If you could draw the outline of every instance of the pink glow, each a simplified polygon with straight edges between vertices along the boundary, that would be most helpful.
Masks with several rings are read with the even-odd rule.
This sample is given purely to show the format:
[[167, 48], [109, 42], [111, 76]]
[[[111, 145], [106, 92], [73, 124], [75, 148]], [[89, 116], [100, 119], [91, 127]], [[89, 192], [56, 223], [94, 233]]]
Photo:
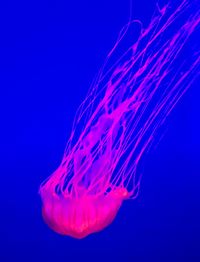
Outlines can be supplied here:
[[[92, 85], [86, 98], [78, 109], [70, 137], [61, 163], [57, 170], [46, 180], [41, 184], [40, 193], [43, 205], [42, 210], [44, 220], [56, 232], [77, 238], [81, 238], [103, 229], [113, 221], [123, 201], [123, 200], [137, 197], [140, 185], [141, 175], [137, 170], [138, 164], [144, 154], [149, 148], [166, 118], [182, 96], [191, 85], [197, 75], [200, 63], [198, 47], [194, 47], [185, 60], [183, 59], [185, 50], [192, 34], [200, 24], [200, 13], [198, 3], [185, 0], [174, 10], [167, 6], [157, 10], [158, 14], [153, 17], [148, 27], [144, 29], [140, 21], [131, 21], [121, 30], [117, 42], [107, 57], [106, 61]], [[128, 41], [128, 48], [124, 47]]]

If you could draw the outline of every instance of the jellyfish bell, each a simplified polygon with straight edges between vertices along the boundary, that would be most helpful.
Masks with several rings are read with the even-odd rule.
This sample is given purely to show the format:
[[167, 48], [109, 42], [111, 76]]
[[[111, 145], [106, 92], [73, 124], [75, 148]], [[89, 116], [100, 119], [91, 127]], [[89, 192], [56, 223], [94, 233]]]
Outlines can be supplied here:
[[56, 232], [63, 235], [67, 235], [76, 238], [80, 239], [92, 233], [100, 231], [109, 225], [114, 219], [124, 199], [128, 198], [128, 193], [126, 189], [121, 188], [117, 188], [105, 196], [105, 194], [99, 195], [87, 195], [83, 197], [79, 198], [74, 198], [70, 195], [66, 195], [58, 196], [56, 193], [52, 194], [48, 192], [50, 191], [44, 192], [46, 191], [41, 192], [41, 196], [43, 199], [42, 215], [44, 220], [49, 227]]
[[[66, 165], [70, 174], [71, 169], [74, 169], [74, 165], [72, 165], [70, 160], [65, 160], [64, 164], [61, 164], [58, 169], [54, 172], [50, 178], [41, 185], [40, 190], [40, 195], [43, 203], [42, 212], [43, 219], [50, 228], [59, 234], [66, 235], [76, 238], [82, 238], [92, 233], [97, 232], [108, 226], [114, 219], [123, 201], [124, 200], [130, 198], [130, 193], [125, 187], [115, 184], [111, 184], [106, 180], [104, 175], [100, 176], [96, 181], [93, 176], [90, 176], [90, 171], [85, 166], [85, 171], [88, 176], [83, 180], [84, 173], [75, 176], [70, 180], [64, 176], [64, 180], [62, 181], [62, 175], [66, 173]], [[95, 171], [93, 167], [91, 171]]]
[[[49, 227], [59, 234], [71, 236], [77, 238], [82, 238], [90, 234], [101, 230], [112, 222], [124, 200], [136, 198], [140, 185], [141, 174], [137, 170], [143, 156], [150, 147], [157, 136], [160, 127], [182, 96], [191, 85], [198, 75], [200, 64], [199, 50], [194, 46], [189, 58], [183, 61], [183, 56], [188, 55], [184, 49], [191, 35], [200, 26], [200, 12], [196, 1], [191, 3], [187, 0], [183, 0], [178, 7], [172, 11], [167, 8], [159, 9], [159, 14], [154, 17], [147, 28], [142, 30], [135, 43], [130, 42], [130, 47], [122, 52], [122, 55], [118, 56], [118, 46], [122, 45], [123, 39], [131, 28], [132, 21], [121, 32], [116, 44], [110, 53], [100, 72], [92, 85], [86, 98], [78, 109], [70, 137], [66, 147], [62, 161], [57, 170], [40, 185], [40, 193], [42, 201], [42, 216]], [[117, 59], [111, 60], [115, 52]]]

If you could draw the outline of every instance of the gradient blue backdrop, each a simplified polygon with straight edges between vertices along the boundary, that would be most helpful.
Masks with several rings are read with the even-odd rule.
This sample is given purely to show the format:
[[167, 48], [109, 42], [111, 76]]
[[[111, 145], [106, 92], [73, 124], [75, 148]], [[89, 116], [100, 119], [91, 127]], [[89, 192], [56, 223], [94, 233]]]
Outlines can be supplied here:
[[[200, 261], [200, 164], [200, 126], [199, 122], [200, 110], [199, 104], [200, 94], [198, 82], [191, 88], [176, 107], [166, 125], [167, 131], [163, 140], [146, 158], [140, 194], [136, 200], [125, 202], [113, 224], [103, 231], [81, 240], [77, 240], [55, 234], [43, 222], [41, 216], [41, 204], [38, 192], [39, 184], [59, 165], [77, 107], [83, 99], [93, 78], [116, 39], [118, 32], [127, 21], [129, 16], [130, 1], [98, 0], [86, 1], [56, 1], [52, 4], [48, 1], [19, 3], [8, 3], [1, 8], [1, 21], [3, 41], [2, 54], [3, 67], [1, 72], [4, 80], [1, 86], [1, 162], [2, 166], [1, 177], [0, 250], [0, 261], [47, 261], [51, 262], [72, 261], [170, 261]], [[156, 0], [133, 0], [133, 16], [147, 24], [155, 8]]]

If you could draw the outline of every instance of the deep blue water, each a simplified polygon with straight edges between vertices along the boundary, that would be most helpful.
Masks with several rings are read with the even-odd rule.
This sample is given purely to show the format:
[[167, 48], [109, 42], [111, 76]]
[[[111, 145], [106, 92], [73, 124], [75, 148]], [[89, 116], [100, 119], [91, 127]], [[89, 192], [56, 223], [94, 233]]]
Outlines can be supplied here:
[[[112, 47], [120, 29], [128, 21], [130, 5], [129, 1], [100, 0], [86, 1], [56, 1], [52, 4], [48, 1], [19, 3], [8, 3], [1, 7], [2, 45], [2, 56], [3, 60], [1, 94], [1, 202], [0, 225], [0, 261], [57, 261], [171, 261], [200, 261], [200, 135], [200, 98], [199, 81], [197, 81], [185, 95], [171, 115], [166, 125], [167, 132], [159, 145], [146, 157], [140, 194], [136, 200], [125, 202], [113, 224], [98, 234], [94, 234], [82, 240], [78, 240], [58, 235], [46, 226], [41, 217], [41, 204], [38, 192], [39, 185], [47, 176], [53, 172], [60, 162], [66, 142], [70, 132], [76, 109], [85, 96], [91, 82], [107, 54]], [[156, 0], [133, 0], [133, 16], [147, 24], [155, 8]]]

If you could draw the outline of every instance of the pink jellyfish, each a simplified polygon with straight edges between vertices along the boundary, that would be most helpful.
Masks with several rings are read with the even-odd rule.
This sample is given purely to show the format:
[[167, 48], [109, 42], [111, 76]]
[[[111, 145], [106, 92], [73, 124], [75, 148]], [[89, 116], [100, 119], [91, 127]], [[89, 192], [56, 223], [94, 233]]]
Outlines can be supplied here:
[[[126, 199], [135, 198], [139, 191], [141, 176], [137, 168], [142, 156], [149, 148], [158, 133], [159, 128], [182, 96], [191, 85], [198, 73], [200, 62], [198, 47], [194, 45], [192, 50], [188, 44], [192, 34], [197, 33], [200, 22], [200, 15], [198, 1], [191, 1], [183, 0], [173, 11], [170, 6], [165, 6], [161, 9], [159, 8], [147, 28], [143, 28], [141, 21], [130, 21], [121, 31], [114, 47], [108, 55], [106, 61], [92, 85], [86, 98], [80, 106], [77, 112], [71, 134], [61, 163], [57, 170], [40, 185], [40, 192], [42, 203], [42, 210], [43, 218], [50, 228], [58, 233], [78, 238], [82, 238], [90, 234], [101, 230], [110, 224], [115, 217], [122, 203]], [[137, 32], [137, 26], [140, 30], [137, 38], [133, 37], [133, 33]]]

